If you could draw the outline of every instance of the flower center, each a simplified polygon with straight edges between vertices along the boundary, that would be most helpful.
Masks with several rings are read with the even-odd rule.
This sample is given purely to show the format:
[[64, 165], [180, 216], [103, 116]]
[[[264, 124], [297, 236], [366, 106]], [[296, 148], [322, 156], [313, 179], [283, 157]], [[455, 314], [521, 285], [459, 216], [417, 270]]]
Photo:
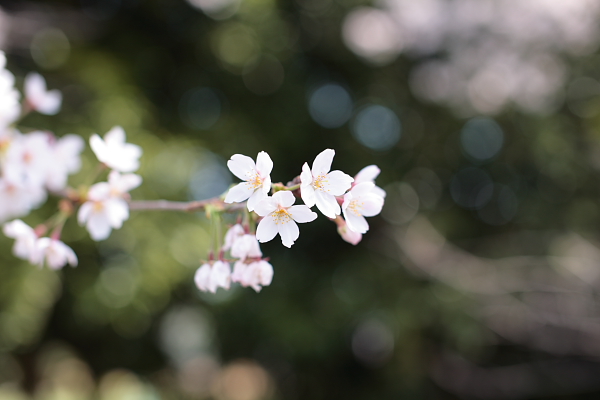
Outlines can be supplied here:
[[288, 223], [292, 218], [291, 216], [285, 208], [279, 208], [279, 209], [273, 212], [272, 215], [274, 221], [276, 225]]
[[263, 181], [259, 175], [257, 174], [255, 174], [255, 175], [249, 182], [252, 186], [255, 190], [263, 185]]
[[314, 178], [312, 185], [314, 189], [314, 190], [329, 191], [329, 189], [326, 189], [325, 186], [328, 182], [327, 176], [325, 173]]
[[352, 200], [348, 206], [347, 209], [348, 209], [355, 214], [355, 215], [360, 216], [362, 215], [361, 211], [363, 207], [364, 203], [365, 202], [360, 202], [357, 200]]

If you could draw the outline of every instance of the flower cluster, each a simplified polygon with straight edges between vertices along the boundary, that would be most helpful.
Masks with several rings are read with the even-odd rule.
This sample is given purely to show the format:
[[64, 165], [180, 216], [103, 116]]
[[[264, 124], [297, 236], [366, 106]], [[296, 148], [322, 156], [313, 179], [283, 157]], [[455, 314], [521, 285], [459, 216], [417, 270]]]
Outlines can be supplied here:
[[[255, 160], [242, 154], [234, 154], [227, 164], [231, 172], [242, 181], [219, 197], [196, 202], [132, 201], [128, 193], [142, 184], [142, 178], [136, 174], [142, 150], [138, 145], [127, 143], [124, 129], [117, 125], [102, 137], [96, 134], [90, 136], [89, 145], [98, 160], [98, 168], [76, 189], [68, 185], [69, 176], [79, 171], [85, 142], [80, 136], [69, 134], [59, 137], [48, 131], [20, 131], [17, 127], [18, 121], [32, 111], [54, 116], [61, 108], [62, 96], [58, 90], [48, 90], [44, 78], [35, 72], [25, 77], [23, 95], [15, 87], [15, 76], [5, 68], [6, 60], [4, 53], [0, 52], [0, 222], [5, 222], [2, 229], [6, 236], [14, 239], [13, 254], [35, 265], [57, 270], [67, 265], [76, 266], [79, 261], [74, 251], [60, 240], [64, 223], [75, 214], [80, 225], [85, 227], [93, 240], [103, 240], [109, 237], [113, 229], [119, 229], [129, 217], [130, 209], [151, 210], [204, 211], [214, 225], [214, 232], [222, 231], [222, 213], [239, 213], [238, 222], [229, 228], [224, 237], [219, 232], [213, 239], [214, 247], [195, 274], [194, 281], [200, 290], [215, 293], [219, 287], [229, 289], [233, 282], [258, 291], [271, 284], [274, 272], [268, 258], [263, 257], [260, 244], [280, 236], [282, 244], [289, 248], [298, 240], [300, 231], [298, 224], [314, 221], [317, 217], [314, 207], [335, 223], [342, 238], [355, 245], [370, 228], [365, 218], [376, 215], [382, 210], [385, 192], [373, 183], [380, 170], [374, 165], [364, 168], [354, 178], [339, 170], [331, 170], [335, 151], [327, 148], [317, 156], [312, 164], [304, 163], [298, 176], [287, 185], [271, 182], [273, 163], [267, 152], [260, 152]], [[41, 205], [50, 197], [58, 197], [56, 213], [43, 223], [32, 228], [20, 219], [7, 220], [24, 216]], [[304, 204], [296, 204], [299, 198]], [[103, 175], [107, 179], [98, 181]]]
[[[365, 218], [379, 214], [384, 202], [385, 192], [373, 183], [380, 171], [374, 164], [365, 168], [353, 178], [339, 170], [330, 171], [335, 153], [333, 149], [326, 149], [316, 157], [311, 168], [306, 162], [299, 177], [289, 187], [272, 183], [270, 175], [274, 164], [266, 152], [259, 152], [255, 163], [249, 156], [234, 154], [227, 164], [231, 172], [243, 181], [230, 189], [225, 196], [224, 202], [228, 204], [246, 201], [247, 210], [253, 213], [259, 221], [254, 233], [250, 232], [250, 227], [237, 224], [230, 228], [225, 238], [225, 243], [219, 252], [219, 260], [206, 262], [196, 271], [195, 282], [200, 290], [214, 292], [220, 287], [229, 290], [231, 282], [238, 282], [243, 286], [249, 286], [259, 291], [262, 286], [270, 285], [273, 275], [273, 268], [262, 256], [258, 242], [267, 242], [279, 235], [284, 246], [291, 247], [299, 237], [298, 223], [307, 223], [315, 220], [318, 214], [310, 209], [315, 206], [324, 215], [336, 223], [341, 237], [349, 243], [357, 244], [370, 227]], [[225, 251], [230, 251], [231, 257], [238, 258], [232, 273], [229, 262], [224, 256]], [[301, 198], [304, 204], [295, 204], [297, 196]]]

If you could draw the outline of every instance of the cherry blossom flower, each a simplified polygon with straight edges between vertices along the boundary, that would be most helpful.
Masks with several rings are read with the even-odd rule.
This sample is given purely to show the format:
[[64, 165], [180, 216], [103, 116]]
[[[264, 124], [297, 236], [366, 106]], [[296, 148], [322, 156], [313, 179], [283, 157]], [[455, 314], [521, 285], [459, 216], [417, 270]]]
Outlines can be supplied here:
[[3, 231], [6, 236], [15, 239], [15, 242], [12, 250], [14, 255], [22, 259], [29, 260], [33, 254], [38, 237], [35, 230], [21, 220], [17, 219], [3, 225]]
[[51, 269], [56, 270], [61, 268], [68, 263], [70, 265], [74, 267], [78, 265], [78, 259], [74, 252], [71, 248], [61, 241], [47, 237], [44, 237], [37, 240], [35, 244], [35, 248], [30, 258], [30, 263], [39, 265], [41, 268], [45, 263]]
[[[372, 182], [373, 184], [380, 171], [380, 169], [375, 165], [370, 165], [360, 170], [354, 178], [353, 187], [360, 183], [367, 182]], [[373, 193], [383, 198], [387, 197], [386, 196], [386, 192], [381, 188], [376, 185], [372, 190]]]
[[235, 224], [228, 230], [225, 236], [223, 248], [224, 252], [230, 249], [235, 241], [240, 237], [244, 235], [245, 232], [243, 227], [239, 224]]
[[[362, 233], [356, 232], [348, 228], [347, 224], [344, 220], [343, 222], [338, 224], [338, 232], [343, 240], [351, 244], [356, 245], [362, 240]], [[337, 217], [340, 218], [342, 217]]]
[[255, 210], [256, 213], [264, 218], [260, 222], [256, 231], [256, 237], [259, 242], [267, 242], [271, 240], [279, 233], [284, 246], [291, 247], [299, 236], [299, 230], [296, 222], [302, 223], [311, 222], [317, 218], [317, 214], [313, 212], [305, 205], [294, 205], [295, 197], [290, 191], [279, 191], [258, 204]]
[[246, 234], [237, 238], [233, 243], [231, 250], [231, 256], [243, 260], [247, 258], [257, 258], [262, 257], [262, 253], [260, 249], [259, 243], [255, 235], [250, 234]]
[[367, 232], [369, 228], [368, 224], [364, 216], [371, 217], [380, 213], [384, 202], [383, 198], [371, 192], [375, 186], [373, 182], [363, 182], [353, 187], [344, 197], [344, 201], [342, 207], [347, 226], [351, 230], [363, 234]]
[[240, 283], [243, 287], [252, 287], [256, 292], [260, 292], [262, 287], [270, 285], [274, 274], [272, 265], [265, 260], [254, 261], [248, 264], [240, 260], [235, 263], [233, 273], [231, 277], [231, 281]]
[[97, 134], [92, 135], [90, 139], [90, 145], [98, 160], [113, 169], [122, 172], [133, 172], [139, 168], [139, 158], [142, 154], [142, 150], [139, 146], [125, 142], [126, 137], [123, 128], [119, 126], [115, 126], [104, 136], [104, 140]]
[[142, 179], [139, 175], [133, 174], [126, 174], [122, 175], [117, 171], [111, 171], [108, 178], [108, 182], [102, 182], [92, 185], [88, 193], [88, 201], [82, 204], [78, 212], [78, 220], [80, 225], [85, 224], [93, 240], [104, 240], [109, 236], [112, 230], [121, 228], [123, 222], [129, 218], [129, 208], [125, 197], [129, 191], [141, 185]]
[[262, 151], [257, 154], [256, 164], [252, 158], [239, 154], [234, 154], [226, 165], [235, 176], [244, 181], [233, 187], [229, 190], [224, 201], [226, 203], [241, 202], [247, 200], [247, 207], [249, 211], [254, 211], [258, 203], [266, 198], [271, 188], [271, 180], [270, 176], [273, 166], [273, 162], [266, 152]]
[[34, 110], [47, 115], [53, 115], [57, 114], [61, 106], [62, 98], [61, 92], [57, 90], [53, 90], [47, 91], [45, 79], [40, 74], [34, 73], [30, 73], [26, 76], [24, 84], [25, 96], [28, 105]]
[[331, 149], [326, 149], [318, 155], [315, 159], [311, 170], [306, 162], [303, 166], [301, 176], [301, 196], [303, 200], [308, 207], [316, 206], [324, 215], [332, 219], [341, 213], [339, 205], [335, 196], [341, 196], [350, 188], [354, 179], [348, 175], [338, 170], [330, 171], [335, 151]]
[[195, 283], [199, 290], [204, 291], [208, 291], [215, 294], [218, 287], [222, 287], [227, 290], [230, 288], [231, 278], [231, 269], [229, 263], [222, 261], [216, 261], [211, 265], [210, 263], [206, 263], [200, 266], [196, 272], [194, 278]]

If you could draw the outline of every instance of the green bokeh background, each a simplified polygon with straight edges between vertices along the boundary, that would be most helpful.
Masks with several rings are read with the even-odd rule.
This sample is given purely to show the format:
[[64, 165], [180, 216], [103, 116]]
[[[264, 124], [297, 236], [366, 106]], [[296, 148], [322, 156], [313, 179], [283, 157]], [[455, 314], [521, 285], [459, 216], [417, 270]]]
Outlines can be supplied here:
[[[410, 71], [419, 59], [403, 55], [383, 66], [361, 60], [344, 45], [340, 33], [344, 15], [367, 1], [302, 1], [244, 0], [234, 16], [214, 20], [182, 0], [45, 1], [2, 3], [9, 19], [16, 15], [37, 23], [6, 40], [8, 67], [21, 83], [27, 71], [38, 71], [65, 96], [58, 116], [29, 115], [21, 126], [51, 130], [58, 135], [104, 133], [116, 124], [124, 127], [129, 141], [144, 148], [140, 171], [145, 183], [131, 193], [133, 199], [191, 200], [219, 194], [218, 188], [235, 181], [223, 167], [230, 155], [268, 152], [274, 161], [273, 182], [286, 182], [298, 175], [303, 164], [327, 147], [337, 150], [333, 167], [353, 175], [366, 165], [377, 164], [382, 170], [377, 182], [389, 192], [383, 214], [370, 220], [371, 229], [356, 248], [341, 240], [333, 224], [324, 217], [301, 227], [300, 239], [288, 250], [277, 239], [261, 246], [275, 268], [274, 282], [260, 293], [239, 287], [212, 295], [197, 291], [192, 276], [211, 245], [211, 225], [203, 213], [137, 212], [105, 241], [94, 243], [74, 219], [68, 221], [62, 238], [79, 255], [79, 267], [56, 272], [38, 269], [11, 256], [11, 240], [0, 239], [0, 399], [323, 399], [594, 398], [598, 395], [597, 292], [599, 204], [598, 176], [599, 113], [582, 118], [565, 102], [550, 113], [528, 114], [512, 106], [493, 117], [505, 134], [502, 150], [489, 162], [476, 163], [461, 151], [459, 133], [469, 118], [414, 97], [409, 86]], [[457, 205], [451, 194], [452, 178], [466, 167], [477, 167], [511, 190], [518, 203], [515, 216], [493, 225], [478, 212]], [[401, 137], [392, 147], [378, 151], [361, 145], [351, 131], [357, 114], [365, 104], [381, 104], [396, 113], [402, 125]], [[311, 91], [323, 81], [344, 85], [354, 101], [352, 118], [337, 129], [323, 128], [311, 118], [307, 104]], [[568, 82], [582, 76], [600, 78], [600, 57], [591, 55], [565, 57]], [[508, 335], [489, 318], [493, 307], [518, 307], [529, 306], [531, 314], [508, 311], [507, 323], [522, 334]], [[209, 88], [218, 110], [195, 109], [185, 101], [202, 88]], [[92, 152], [86, 148], [82, 171], [70, 179], [73, 186], [81, 184], [96, 164]], [[33, 226], [54, 213], [56, 199], [24, 219]], [[250, 67], [262, 62], [270, 67], [253, 78]], [[592, 95], [583, 106], [594, 111], [600, 98]], [[584, 260], [570, 269], [560, 262], [575, 257]], [[527, 325], [548, 310], [547, 319]]]

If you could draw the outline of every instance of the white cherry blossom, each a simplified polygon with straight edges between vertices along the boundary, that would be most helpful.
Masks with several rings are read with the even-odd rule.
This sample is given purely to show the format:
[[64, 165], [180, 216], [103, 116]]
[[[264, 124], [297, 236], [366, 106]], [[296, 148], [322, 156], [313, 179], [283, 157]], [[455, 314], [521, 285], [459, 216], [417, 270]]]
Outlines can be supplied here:
[[305, 205], [294, 205], [295, 197], [290, 191], [278, 191], [271, 197], [269, 197], [258, 204], [255, 210], [256, 213], [264, 218], [260, 222], [256, 231], [256, 237], [259, 242], [267, 242], [271, 240], [279, 233], [284, 246], [291, 247], [299, 236], [299, 230], [296, 222], [302, 223], [311, 222], [317, 218], [317, 214], [313, 212]]
[[308, 207], [316, 206], [324, 215], [332, 219], [341, 213], [336, 197], [344, 194], [351, 186], [354, 179], [348, 175], [338, 170], [330, 171], [335, 151], [331, 149], [327, 149], [316, 156], [311, 169], [306, 162], [302, 167], [301, 180], [301, 196], [303, 200]]
[[108, 178], [108, 182], [102, 182], [92, 185], [88, 193], [88, 198], [86, 202], [82, 204], [78, 212], [78, 220], [80, 225], [85, 224], [92, 238], [97, 241], [106, 239], [110, 234], [112, 230], [121, 228], [123, 222], [129, 218], [129, 208], [125, 197], [129, 191], [141, 185], [142, 179], [139, 175], [133, 174], [126, 174], [122, 175], [117, 171], [111, 171]]
[[195, 273], [194, 279], [196, 286], [202, 291], [208, 291], [214, 294], [219, 286], [229, 290], [231, 281], [231, 269], [229, 263], [222, 261], [215, 261], [212, 265], [209, 263], [202, 264]]
[[257, 258], [262, 257], [262, 253], [260, 249], [259, 243], [255, 235], [249, 234], [244, 234], [236, 239], [233, 243], [231, 250], [231, 256], [243, 260], [247, 258]]
[[45, 264], [51, 269], [56, 270], [61, 268], [68, 263], [70, 265], [74, 267], [78, 265], [78, 259], [74, 252], [71, 248], [61, 241], [47, 237], [44, 237], [37, 240], [35, 244], [35, 248], [29, 262], [39, 265], [41, 268]]
[[259, 152], [255, 163], [253, 159], [247, 156], [239, 154], [233, 155], [228, 162], [227, 165], [230, 170], [235, 176], [244, 181], [233, 187], [229, 190], [224, 201], [226, 203], [241, 202], [247, 200], [247, 207], [249, 211], [254, 211], [258, 203], [267, 197], [271, 187], [271, 180], [270, 176], [273, 166], [273, 162], [265, 151]]
[[26, 76], [24, 84], [25, 96], [28, 105], [34, 110], [47, 115], [53, 115], [57, 114], [61, 106], [62, 98], [61, 92], [57, 90], [47, 90], [45, 79], [40, 74], [34, 73], [30, 73]]
[[142, 153], [142, 149], [139, 146], [125, 142], [126, 137], [123, 128], [119, 126], [115, 126], [105, 135], [103, 140], [98, 134], [92, 135], [90, 139], [90, 145], [98, 160], [113, 169], [122, 172], [133, 172], [139, 168], [139, 159]]
[[[375, 165], [370, 165], [360, 170], [354, 178], [353, 186], [354, 186], [360, 183], [366, 182], [370, 182], [374, 183], [375, 180], [380, 173], [380, 169]], [[386, 196], [386, 192], [381, 188], [376, 185], [372, 190], [373, 193], [383, 198], [387, 197]]]
[[375, 185], [371, 182], [363, 182], [353, 187], [344, 197], [344, 201], [342, 207], [347, 226], [351, 230], [363, 234], [368, 232], [369, 226], [364, 216], [371, 217], [380, 213], [385, 199], [372, 192]]
[[233, 273], [231, 276], [231, 281], [240, 283], [243, 287], [252, 287], [256, 292], [260, 292], [262, 287], [270, 285], [274, 274], [272, 265], [265, 260], [254, 261], [248, 264], [240, 260], [235, 263]]
[[17, 219], [3, 225], [3, 231], [6, 236], [15, 239], [15, 242], [12, 250], [14, 255], [22, 259], [29, 260], [33, 254], [38, 237], [35, 230], [21, 220]]

